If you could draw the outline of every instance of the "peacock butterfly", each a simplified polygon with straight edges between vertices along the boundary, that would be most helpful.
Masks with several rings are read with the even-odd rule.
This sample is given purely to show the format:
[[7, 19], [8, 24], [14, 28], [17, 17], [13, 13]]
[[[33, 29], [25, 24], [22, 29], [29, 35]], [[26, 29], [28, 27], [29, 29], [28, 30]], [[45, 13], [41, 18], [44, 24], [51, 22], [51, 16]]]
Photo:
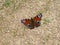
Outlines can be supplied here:
[[34, 29], [35, 27], [39, 27], [41, 23], [42, 13], [39, 14], [33, 18], [29, 19], [22, 19], [21, 22], [22, 23], [30, 29]]

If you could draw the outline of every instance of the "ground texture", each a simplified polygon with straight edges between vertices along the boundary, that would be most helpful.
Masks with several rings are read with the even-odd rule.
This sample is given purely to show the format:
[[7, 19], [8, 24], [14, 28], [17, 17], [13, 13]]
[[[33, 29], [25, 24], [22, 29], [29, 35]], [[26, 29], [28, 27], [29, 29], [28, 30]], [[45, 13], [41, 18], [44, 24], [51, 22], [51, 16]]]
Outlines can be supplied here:
[[[0, 45], [60, 45], [60, 0], [0, 0]], [[41, 22], [41, 26], [40, 26], [37, 28], [31, 29], [33, 30], [29, 29], [21, 23], [21, 19], [25, 18], [29, 18], [34, 17], [39, 13], [42, 13], [43, 16]]]

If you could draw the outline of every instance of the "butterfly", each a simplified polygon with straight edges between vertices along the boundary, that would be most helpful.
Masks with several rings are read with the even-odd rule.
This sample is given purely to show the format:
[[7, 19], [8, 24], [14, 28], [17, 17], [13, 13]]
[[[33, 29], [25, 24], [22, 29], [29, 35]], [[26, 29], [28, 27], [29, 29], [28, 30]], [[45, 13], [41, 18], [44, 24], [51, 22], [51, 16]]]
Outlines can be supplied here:
[[22, 19], [21, 22], [22, 23], [30, 29], [34, 29], [35, 27], [39, 27], [41, 23], [42, 15], [42, 13], [39, 14], [34, 17], [30, 19]]

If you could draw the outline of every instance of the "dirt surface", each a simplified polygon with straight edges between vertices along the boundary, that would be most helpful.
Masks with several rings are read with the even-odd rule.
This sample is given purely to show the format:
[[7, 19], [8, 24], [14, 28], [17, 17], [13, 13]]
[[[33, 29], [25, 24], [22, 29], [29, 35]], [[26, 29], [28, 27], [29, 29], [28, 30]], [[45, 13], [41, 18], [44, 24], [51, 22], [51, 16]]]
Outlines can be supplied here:
[[[0, 0], [0, 45], [60, 45], [60, 0]], [[43, 16], [41, 22], [41, 26], [38, 27], [31, 30], [32, 29], [29, 29], [21, 23], [21, 19], [27, 18], [31, 19], [29, 18], [34, 17], [39, 13], [42, 13]]]

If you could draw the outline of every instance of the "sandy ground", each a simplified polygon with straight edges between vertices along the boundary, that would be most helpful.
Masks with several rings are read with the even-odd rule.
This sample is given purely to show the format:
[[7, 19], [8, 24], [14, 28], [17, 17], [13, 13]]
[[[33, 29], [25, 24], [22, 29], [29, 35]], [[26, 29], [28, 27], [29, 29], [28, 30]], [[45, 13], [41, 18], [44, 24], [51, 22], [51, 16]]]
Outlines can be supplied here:
[[[60, 45], [60, 0], [10, 0], [8, 1], [4, 0], [0, 0], [0, 45]], [[25, 18], [29, 18], [30, 20], [31, 17], [35, 17], [38, 13], [42, 13], [43, 16], [41, 22], [41, 26], [40, 26], [37, 28], [31, 29], [33, 30], [29, 29], [21, 23], [21, 19]]]

